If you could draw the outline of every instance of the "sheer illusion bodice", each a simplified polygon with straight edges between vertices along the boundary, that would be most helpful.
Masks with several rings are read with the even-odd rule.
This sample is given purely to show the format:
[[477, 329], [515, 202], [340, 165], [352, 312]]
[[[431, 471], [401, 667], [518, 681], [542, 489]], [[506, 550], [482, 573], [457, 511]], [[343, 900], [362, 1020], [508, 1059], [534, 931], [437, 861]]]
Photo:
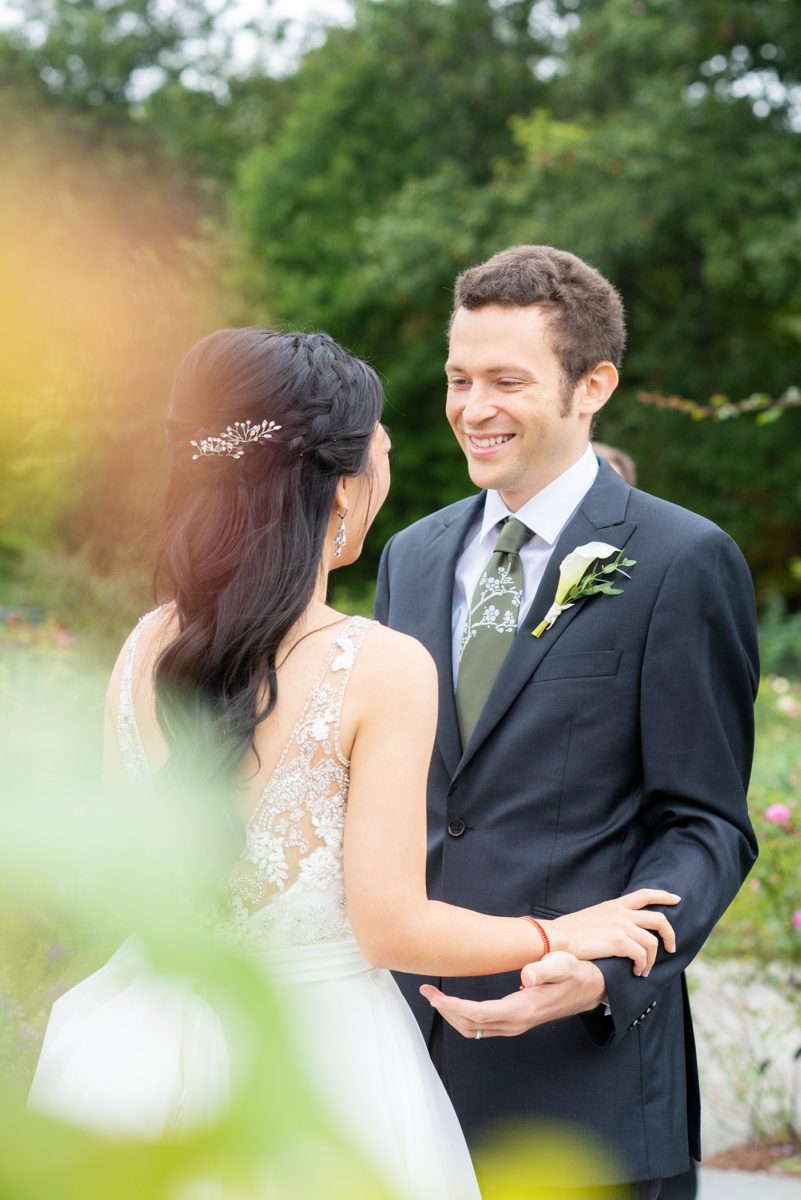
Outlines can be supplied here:
[[[238, 937], [254, 948], [269, 951], [291, 946], [312, 945], [353, 937], [347, 913], [342, 862], [344, 826], [349, 782], [349, 764], [340, 747], [341, 708], [356, 657], [373, 622], [358, 616], [349, 618], [334, 638], [269, 778], [246, 824], [246, 845], [241, 859], [230, 875], [231, 924]], [[136, 718], [133, 695], [133, 671], [138, 642], [143, 629], [159, 610], [142, 617], [129, 641], [122, 672], [117, 721], [118, 744], [125, 769], [133, 780], [147, 780], [150, 770]]]

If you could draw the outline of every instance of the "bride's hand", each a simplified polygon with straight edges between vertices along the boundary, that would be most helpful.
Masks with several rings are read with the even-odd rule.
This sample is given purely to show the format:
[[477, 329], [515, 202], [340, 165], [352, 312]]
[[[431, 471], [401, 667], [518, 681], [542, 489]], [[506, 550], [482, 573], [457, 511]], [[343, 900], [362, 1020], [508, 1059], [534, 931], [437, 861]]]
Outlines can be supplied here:
[[588, 960], [609, 957], [630, 957], [633, 962], [633, 974], [647, 977], [655, 960], [661, 937], [667, 952], [674, 953], [676, 948], [675, 934], [665, 915], [648, 909], [648, 905], [674, 906], [681, 898], [663, 890], [643, 888], [616, 899], [604, 902], [546, 922], [552, 949], [565, 950], [580, 959]]

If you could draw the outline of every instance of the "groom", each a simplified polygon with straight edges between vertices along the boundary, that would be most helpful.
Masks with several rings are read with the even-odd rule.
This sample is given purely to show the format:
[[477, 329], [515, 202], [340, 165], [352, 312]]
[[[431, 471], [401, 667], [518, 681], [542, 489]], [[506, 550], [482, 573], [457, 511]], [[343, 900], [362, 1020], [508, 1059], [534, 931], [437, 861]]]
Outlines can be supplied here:
[[[758, 670], [752, 580], [732, 539], [703, 518], [629, 487], [589, 446], [592, 424], [616, 387], [624, 342], [623, 305], [611, 284], [581, 259], [548, 246], [517, 246], [463, 273], [456, 282], [448, 357], [446, 413], [478, 493], [424, 519], [390, 539], [382, 557], [375, 610], [381, 622], [420, 638], [435, 658], [440, 676], [440, 721], [429, 776], [429, 896], [492, 914], [551, 918], [647, 885], [677, 891], [683, 902], [667, 913], [679, 941], [675, 956], [660, 951], [649, 978], [634, 977], [628, 958], [583, 963], [559, 954], [527, 970], [524, 991], [515, 975], [441, 981], [399, 977], [468, 1136], [475, 1140], [504, 1118], [556, 1118], [591, 1132], [611, 1147], [619, 1163], [615, 1176], [595, 1183], [629, 1183], [632, 1197], [655, 1197], [661, 1180], [682, 1173], [700, 1153], [698, 1079], [684, 968], [697, 953], [754, 862], [756, 847], [746, 808]], [[593, 543], [583, 597], [556, 606], [561, 563], [570, 552]]]

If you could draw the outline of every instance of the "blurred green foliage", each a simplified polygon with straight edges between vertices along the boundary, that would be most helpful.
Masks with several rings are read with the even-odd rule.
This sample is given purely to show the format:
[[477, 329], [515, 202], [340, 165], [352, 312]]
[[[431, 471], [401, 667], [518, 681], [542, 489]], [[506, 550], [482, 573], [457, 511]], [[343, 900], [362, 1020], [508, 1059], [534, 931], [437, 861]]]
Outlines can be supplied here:
[[[72, 649], [55, 647], [47, 634], [5, 640], [0, 671], [0, 697], [4, 710], [2, 757], [4, 831], [0, 853], [0, 893], [4, 914], [0, 943], [0, 1194], [18, 1200], [128, 1198], [219, 1197], [224, 1193], [208, 1182], [224, 1177], [226, 1197], [263, 1196], [266, 1186], [290, 1200], [320, 1193], [343, 1198], [393, 1196], [347, 1142], [309, 1084], [302, 1055], [291, 1033], [285, 999], [261, 966], [231, 939], [216, 935], [212, 914], [219, 866], [197, 793], [154, 794], [99, 779], [104, 678]], [[22, 1108], [51, 1003], [68, 987], [96, 968], [132, 933], [148, 968], [176, 981], [191, 980], [201, 996], [212, 996], [227, 1030], [235, 1029], [231, 1105], [163, 1139], [93, 1133]], [[149, 1046], [147, 1026], [140, 1030], [134, 1020], [118, 1032], [142, 1039], [140, 1087], [158, 1042]], [[47, 754], [41, 754], [42, 727], [46, 726]]]
[[769, 675], [789, 675], [797, 680], [801, 678], [801, 613], [797, 612], [788, 615], [786, 603], [778, 593], [773, 593], [769, 597], [763, 610], [760, 625], [760, 659], [763, 673]]
[[356, 0], [352, 25], [334, 28], [281, 73], [267, 68], [286, 31], [266, 6], [259, 27], [261, 56], [246, 71], [237, 65], [233, 27], [195, 0], [164, 7], [147, 0], [24, 3], [17, 26], [0, 33], [0, 101], [15, 117], [0, 132], [7, 170], [0, 188], [0, 258], [12, 278], [0, 336], [13, 352], [0, 373], [0, 580], [35, 546], [84, 558], [93, 571], [145, 573], [165, 470], [160, 428], [171, 373], [185, 346], [212, 326], [250, 321], [326, 329], [375, 362], [385, 379], [396, 455], [395, 485], [359, 572], [364, 587], [389, 532], [469, 491], [464, 465], [443, 417], [442, 366], [452, 283], [456, 272], [514, 241], [543, 241], [573, 249], [609, 275], [621, 289], [629, 313], [630, 345], [620, 389], [600, 421], [599, 435], [634, 454], [643, 487], [710, 516], [738, 539], [755, 573], [761, 601], [772, 591], [797, 608], [801, 582], [787, 570], [801, 533], [801, 413], [787, 410], [778, 421], [697, 422], [637, 403], [640, 390], [690, 397], [780, 395], [797, 380], [801, 323], [799, 254], [801, 37], [791, 6], [782, 1], [702, 0], [607, 0]]
[[757, 748], [749, 796], [751, 814], [760, 844], [760, 857], [748, 880], [713, 934], [704, 952], [767, 969], [778, 964], [778, 979], [797, 1007], [801, 1005], [801, 881], [798, 866], [801, 855], [801, 736], [801, 682], [771, 673], [763, 679], [757, 703]]

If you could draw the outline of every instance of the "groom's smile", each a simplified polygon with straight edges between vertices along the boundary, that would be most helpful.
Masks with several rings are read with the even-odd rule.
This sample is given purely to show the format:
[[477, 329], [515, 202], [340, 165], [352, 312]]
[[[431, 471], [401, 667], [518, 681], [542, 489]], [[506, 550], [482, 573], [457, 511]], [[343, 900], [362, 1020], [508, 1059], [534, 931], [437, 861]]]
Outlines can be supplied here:
[[467, 434], [467, 442], [470, 452], [477, 457], [486, 457], [494, 453], [501, 447], [507, 444], [514, 436], [513, 434], [501, 435], [490, 435], [486, 434], [476, 435]]

